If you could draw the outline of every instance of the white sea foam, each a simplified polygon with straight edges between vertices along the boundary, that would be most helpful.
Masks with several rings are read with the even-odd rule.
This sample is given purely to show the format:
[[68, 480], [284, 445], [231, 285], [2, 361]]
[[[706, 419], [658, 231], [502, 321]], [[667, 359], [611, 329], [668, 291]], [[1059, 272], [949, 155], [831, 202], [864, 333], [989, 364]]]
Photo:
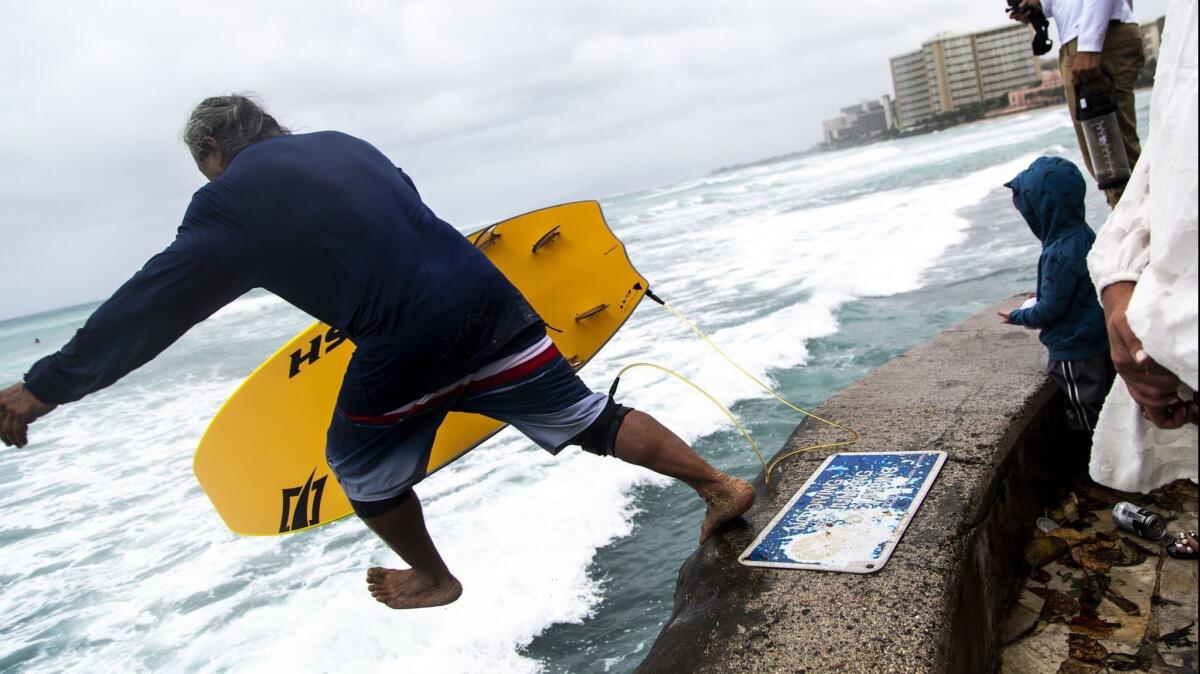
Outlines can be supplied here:
[[259, 291], [248, 294], [224, 307], [213, 314], [212, 319], [241, 318], [248, 314], [259, 312], [286, 304], [283, 300], [276, 295]]

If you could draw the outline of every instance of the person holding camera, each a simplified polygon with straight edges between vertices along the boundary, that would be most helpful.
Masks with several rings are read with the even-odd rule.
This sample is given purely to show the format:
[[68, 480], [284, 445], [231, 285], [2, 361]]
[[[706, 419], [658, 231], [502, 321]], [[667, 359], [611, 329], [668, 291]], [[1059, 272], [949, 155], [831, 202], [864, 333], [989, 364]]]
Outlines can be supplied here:
[[[1118, 120], [1125, 151], [1132, 169], [1141, 152], [1135, 108], [1134, 87], [1139, 73], [1146, 61], [1140, 30], [1133, 17], [1131, 0], [1023, 0], [1008, 13], [1011, 19], [1029, 24], [1035, 14], [1041, 13], [1055, 21], [1060, 42], [1059, 63], [1067, 103], [1075, 128], [1078, 144], [1089, 173], [1095, 176], [1093, 164], [1075, 108], [1077, 87], [1100, 83], [1106, 76], [1112, 79]], [[1124, 190], [1124, 186], [1105, 190], [1108, 205], [1114, 208]]]

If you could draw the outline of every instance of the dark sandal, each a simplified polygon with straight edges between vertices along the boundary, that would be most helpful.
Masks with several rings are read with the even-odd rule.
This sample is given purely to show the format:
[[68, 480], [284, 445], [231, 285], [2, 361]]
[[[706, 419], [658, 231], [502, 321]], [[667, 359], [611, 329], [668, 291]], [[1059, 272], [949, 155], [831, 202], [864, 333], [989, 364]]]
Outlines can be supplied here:
[[1168, 555], [1174, 558], [1196, 560], [1199, 556], [1198, 551], [1193, 544], [1188, 542], [1189, 536], [1193, 541], [1197, 541], [1197, 532], [1193, 531], [1179, 533], [1174, 541], [1166, 546], [1166, 550]]

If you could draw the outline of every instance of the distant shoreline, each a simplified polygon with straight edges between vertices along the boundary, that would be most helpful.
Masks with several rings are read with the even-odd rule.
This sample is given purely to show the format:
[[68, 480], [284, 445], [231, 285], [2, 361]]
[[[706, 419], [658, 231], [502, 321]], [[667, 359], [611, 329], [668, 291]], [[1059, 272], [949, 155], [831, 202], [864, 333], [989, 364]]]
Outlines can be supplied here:
[[[1066, 105], [1066, 100], [1044, 105], [1017, 109], [1001, 108], [979, 119], [969, 121], [955, 126], [966, 126], [977, 122], [990, 120], [1023, 113]], [[1151, 85], [1139, 86], [1134, 88], [1135, 94], [1142, 91], [1154, 89], [1152, 83]]]
[[[860, 143], [837, 148], [824, 148], [795, 153], [781, 156], [780, 160], [797, 156], [821, 152], [831, 152], [867, 146], [888, 141], [920, 136], [955, 128], [963, 127], [994, 120], [1014, 115], [1049, 109], [1066, 105], [1066, 101], [1060, 101], [1055, 103], [1018, 109], [998, 108], [983, 116], [949, 125], [925, 130], [919, 130], [888, 137], [881, 137]], [[1135, 94], [1141, 92], [1153, 89], [1153, 84], [1134, 87]], [[765, 163], [770, 160], [763, 160], [759, 162], [753, 162], [740, 166], [743, 167]], [[732, 167], [728, 169], [720, 169], [715, 173], [739, 167]]]
[[10, 323], [35, 319], [53, 314], [59, 313], [99, 304], [105, 300], [101, 298], [55, 308], [32, 313], [5, 317], [0, 317], [0, 327]]

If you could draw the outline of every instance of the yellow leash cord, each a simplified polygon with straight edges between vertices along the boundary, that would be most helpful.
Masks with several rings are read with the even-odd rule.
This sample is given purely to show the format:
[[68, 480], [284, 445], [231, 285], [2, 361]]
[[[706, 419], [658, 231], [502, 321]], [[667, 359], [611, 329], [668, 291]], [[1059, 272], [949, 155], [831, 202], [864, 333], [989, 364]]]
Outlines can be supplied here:
[[667, 368], [649, 363], [636, 363], [628, 365], [621, 369], [613, 383], [610, 393], [614, 393], [621, 376], [627, 371], [639, 367], [653, 368], [675, 377], [700, 392], [716, 405], [728, 416], [751, 445], [759, 460], [764, 465], [764, 481], [769, 484], [772, 471], [784, 460], [800, 453], [828, 448], [849, 446], [858, 442], [861, 436], [858, 432], [849, 427], [822, 417], [791, 402], [739, 365], [683, 314], [647, 289], [646, 296], [662, 306], [685, 324], [698, 336], [737, 370], [783, 404], [795, 411], [851, 434], [852, 439], [814, 444], [791, 450], [781, 454], [769, 462], [765, 461], [759, 447], [742, 424], [734, 416], [731, 411], [705, 390], [685, 377]]
[[[640, 367], [652, 368], [674, 377], [685, 383], [702, 394], [723, 411], [728, 418], [732, 421], [749, 443], [765, 469], [768, 465], [756, 442], [749, 434], [747, 430], [733, 414], [730, 410], [704, 389], [679, 373], [659, 365], [651, 363], [639, 362], [627, 365], [621, 369], [616, 377], [617, 382], [626, 371]], [[615, 392], [616, 380], [613, 387], [610, 391], [610, 395]]]

